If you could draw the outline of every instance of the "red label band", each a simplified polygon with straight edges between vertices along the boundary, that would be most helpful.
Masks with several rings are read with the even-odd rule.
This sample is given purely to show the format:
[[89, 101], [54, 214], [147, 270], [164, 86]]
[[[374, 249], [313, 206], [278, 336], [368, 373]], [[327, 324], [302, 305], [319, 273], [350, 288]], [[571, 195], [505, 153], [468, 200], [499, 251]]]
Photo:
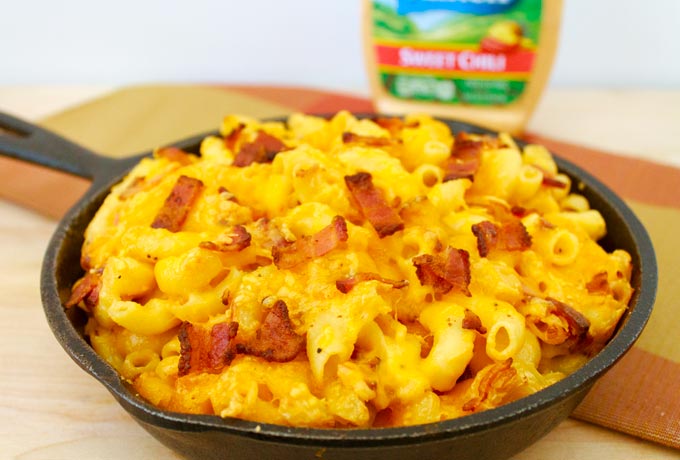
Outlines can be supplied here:
[[400, 67], [408, 69], [417, 69], [438, 71], [481, 72], [503, 73], [508, 72], [530, 72], [533, 66], [535, 52], [527, 50], [518, 50], [508, 53], [493, 53], [474, 50], [460, 50], [432, 49], [423, 47], [406, 45], [402, 46], [376, 45], [375, 47], [378, 64]]

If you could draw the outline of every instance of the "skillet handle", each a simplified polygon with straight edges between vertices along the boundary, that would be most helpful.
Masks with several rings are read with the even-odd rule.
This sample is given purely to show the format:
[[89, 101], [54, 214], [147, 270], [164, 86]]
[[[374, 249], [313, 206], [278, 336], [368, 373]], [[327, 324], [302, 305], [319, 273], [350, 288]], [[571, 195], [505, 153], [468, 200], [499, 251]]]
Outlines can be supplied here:
[[42, 128], [0, 111], [0, 154], [65, 172], [88, 179], [94, 180], [103, 176], [110, 176], [112, 170], [118, 170], [119, 160], [99, 155], [60, 136]]

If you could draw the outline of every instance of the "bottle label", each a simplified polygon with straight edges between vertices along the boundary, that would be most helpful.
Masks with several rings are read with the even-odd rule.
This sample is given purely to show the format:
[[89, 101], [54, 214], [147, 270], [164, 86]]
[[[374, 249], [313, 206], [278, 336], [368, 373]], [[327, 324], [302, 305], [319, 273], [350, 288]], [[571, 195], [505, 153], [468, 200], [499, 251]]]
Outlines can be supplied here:
[[482, 106], [508, 105], [521, 96], [531, 75], [538, 43], [541, 17], [541, 0], [372, 0], [372, 32], [374, 51], [381, 83], [387, 93], [396, 98], [450, 104], [462, 104]]

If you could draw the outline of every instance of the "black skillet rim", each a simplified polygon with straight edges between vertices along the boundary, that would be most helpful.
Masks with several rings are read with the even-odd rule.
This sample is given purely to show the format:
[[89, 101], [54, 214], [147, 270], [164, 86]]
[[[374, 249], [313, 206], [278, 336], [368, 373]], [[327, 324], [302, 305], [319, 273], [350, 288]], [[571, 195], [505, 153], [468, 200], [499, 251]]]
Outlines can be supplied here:
[[[41, 273], [41, 293], [44, 309], [50, 328], [62, 347], [77, 364], [106, 387], [130, 415], [143, 422], [165, 429], [190, 432], [216, 431], [264, 441], [324, 447], [371, 447], [407, 445], [464, 436], [487, 430], [547, 409], [590, 385], [626, 353], [641, 333], [652, 311], [657, 288], [657, 265], [652, 243], [644, 227], [629, 207], [612, 191], [600, 181], [576, 165], [554, 154], [559, 169], [584, 185], [586, 190], [598, 197], [627, 225], [640, 264], [636, 269], [640, 283], [631, 302], [632, 307], [616, 334], [602, 351], [592, 358], [579, 370], [547, 388], [514, 402], [486, 411], [436, 423], [395, 428], [365, 429], [331, 429], [297, 428], [216, 416], [177, 413], [159, 409], [134, 394], [123, 382], [118, 373], [103, 360], [77, 332], [64, 311], [55, 274], [62, 250], [61, 242], [73, 233], [73, 227], [82, 224], [84, 214], [90, 217], [114, 184], [120, 181], [124, 173], [144, 155], [125, 161], [115, 179], [100, 182], [95, 181], [90, 189], [66, 215], [59, 224], [48, 246]], [[470, 124], [442, 120], [455, 130], [465, 129], [474, 132], [494, 132]], [[211, 132], [193, 137], [175, 145], [191, 146]]]

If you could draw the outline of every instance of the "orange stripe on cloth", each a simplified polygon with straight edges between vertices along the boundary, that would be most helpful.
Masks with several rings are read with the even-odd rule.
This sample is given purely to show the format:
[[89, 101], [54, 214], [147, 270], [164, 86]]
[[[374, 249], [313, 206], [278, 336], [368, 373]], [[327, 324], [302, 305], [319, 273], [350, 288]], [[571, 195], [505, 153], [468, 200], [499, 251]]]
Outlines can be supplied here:
[[636, 436], [680, 449], [680, 364], [640, 349], [636, 347], [631, 349], [616, 365], [601, 378], [572, 415], [572, 417], [608, 427]]
[[531, 133], [526, 133], [521, 139], [533, 143], [542, 144], [554, 153], [576, 164], [592, 174], [616, 192], [624, 197], [651, 204], [680, 208], [680, 169], [673, 167], [635, 158], [621, 156], [586, 147], [544, 137]]

